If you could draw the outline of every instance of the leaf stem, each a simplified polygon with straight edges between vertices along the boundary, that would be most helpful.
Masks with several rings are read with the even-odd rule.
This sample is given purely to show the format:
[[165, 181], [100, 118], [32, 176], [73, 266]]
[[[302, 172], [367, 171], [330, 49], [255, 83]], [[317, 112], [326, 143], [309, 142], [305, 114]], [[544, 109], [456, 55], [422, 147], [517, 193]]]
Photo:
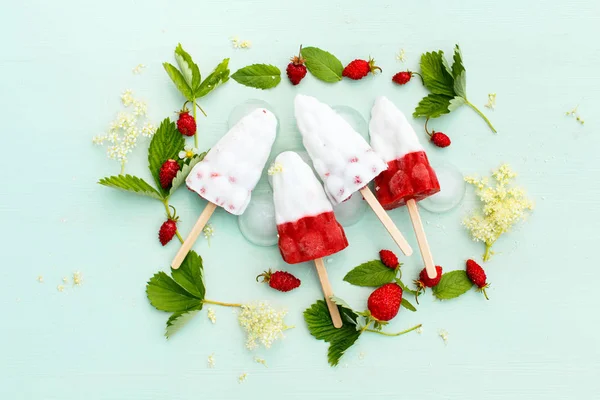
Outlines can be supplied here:
[[171, 216], [171, 214], [169, 206], [169, 202], [168, 198], [164, 198], [166, 199], [162, 200], [163, 205], [164, 205], [167, 216], [169, 219]]
[[242, 304], [236, 303], [228, 303], [216, 301], [205, 299], [203, 299], [202, 302], [206, 304], [210, 304], [223, 306], [228, 307], [242, 307]]
[[486, 247], [485, 252], [483, 256], [483, 261], [486, 262], [490, 259], [493, 252], [491, 251], [492, 245], [486, 243], [485, 245]]
[[422, 325], [423, 324], [418, 324], [418, 325], [403, 331], [395, 333], [389, 333], [372, 329], [367, 329], [364, 331], [376, 333], [386, 336], [399, 336], [417, 329], [421, 327]]
[[492, 131], [492, 132], [497, 133], [497, 131], [493, 126], [488, 118], [474, 105], [467, 100], [465, 99], [466, 104], [469, 106], [483, 118], [488, 125]]
[[121, 164], [120, 175], [124, 175], [125, 169], [125, 161], [121, 161]]
[[[192, 103], [192, 109], [193, 107], [192, 113], [194, 120], [196, 123], [197, 125], [196, 114], [196, 100], [194, 99]], [[198, 148], [198, 141], [197, 134], [197, 130], [196, 128], [196, 132], [194, 135], [194, 147], [197, 148]]]
[[184, 242], [184, 240], [180, 234], [178, 230], [177, 229], [175, 233], [181, 244], [185, 243]]

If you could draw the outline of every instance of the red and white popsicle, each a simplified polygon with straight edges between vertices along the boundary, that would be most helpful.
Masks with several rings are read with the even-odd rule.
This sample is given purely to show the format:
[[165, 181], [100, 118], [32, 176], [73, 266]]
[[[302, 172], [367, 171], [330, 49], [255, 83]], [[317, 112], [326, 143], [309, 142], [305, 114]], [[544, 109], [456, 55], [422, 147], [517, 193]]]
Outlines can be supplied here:
[[288, 151], [278, 155], [270, 172], [273, 178], [273, 189], [276, 221], [279, 239], [279, 247], [283, 260], [290, 264], [295, 264], [314, 260], [317, 271], [334, 326], [338, 328], [342, 326], [342, 321], [337, 307], [330, 299], [333, 294], [322, 258], [338, 252], [348, 247], [348, 242], [342, 227], [335, 218], [332, 206], [325, 193], [322, 186], [309, 167], [297, 153]]
[[363, 196], [404, 254], [408, 256], [412, 254], [411, 247], [368, 187], [369, 182], [387, 168], [381, 157], [374, 151], [359, 133], [355, 131], [347, 121], [330, 107], [313, 97], [298, 94], [295, 99], [295, 115], [298, 127], [303, 137], [303, 143], [313, 162], [314, 167], [324, 183], [325, 190], [330, 200], [337, 205], [349, 198], [353, 193], [360, 191]]
[[228, 131], [208, 153], [205, 158], [194, 167], [186, 179], [186, 183], [189, 189], [197, 193], [209, 202], [185, 240], [171, 264], [172, 268], [177, 270], [218, 205], [230, 213], [236, 215], [241, 215], [246, 209], [251, 199], [251, 194], [259, 180], [269, 155], [276, 136], [277, 120], [274, 114], [265, 109], [259, 108], [247, 115]]
[[384, 209], [391, 210], [404, 205], [407, 206], [428, 276], [433, 279], [437, 275], [433, 259], [418, 210], [416, 202], [440, 191], [440, 186], [435, 172], [430, 165], [426, 154], [418, 139], [414, 130], [402, 112], [384, 96], [377, 98], [372, 109], [369, 127], [372, 148], [384, 159], [388, 168], [375, 178], [376, 196]]

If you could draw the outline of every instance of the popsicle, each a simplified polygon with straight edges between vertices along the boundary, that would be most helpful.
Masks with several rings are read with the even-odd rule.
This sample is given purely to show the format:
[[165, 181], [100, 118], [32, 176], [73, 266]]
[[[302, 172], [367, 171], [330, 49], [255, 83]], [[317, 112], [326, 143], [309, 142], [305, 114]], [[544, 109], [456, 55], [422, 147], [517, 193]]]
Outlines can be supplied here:
[[274, 114], [264, 108], [259, 108], [248, 114], [229, 130], [198, 164], [192, 169], [186, 180], [187, 187], [208, 201], [207, 205], [176, 255], [171, 265], [174, 270], [178, 268], [215, 210], [218, 205], [228, 212], [235, 215], [243, 214], [251, 200], [251, 194], [259, 180], [270, 153], [276, 134], [277, 120]]
[[337, 205], [349, 198], [356, 190], [360, 192], [405, 255], [412, 255], [411, 247], [368, 187], [368, 183], [387, 168], [382, 159], [342, 116], [336, 113], [332, 108], [313, 97], [298, 94], [295, 99], [295, 115], [298, 127], [302, 135], [304, 145], [312, 160], [315, 169], [324, 183], [325, 190], [330, 200]]
[[423, 227], [416, 202], [434, 194], [440, 191], [440, 186], [435, 172], [430, 165], [426, 154], [418, 139], [414, 130], [402, 112], [384, 96], [377, 98], [372, 109], [369, 127], [372, 148], [382, 157], [389, 167], [375, 178], [376, 196], [384, 209], [389, 210], [405, 205], [407, 206], [427, 273], [430, 278], [436, 278], [435, 266]]
[[310, 168], [297, 153], [288, 151], [278, 155], [270, 171], [273, 178], [273, 191], [277, 229], [279, 237], [279, 247], [283, 260], [290, 264], [295, 264], [314, 260], [319, 278], [332, 319], [333, 325], [338, 328], [342, 326], [342, 321], [337, 307], [330, 299], [333, 294], [322, 258], [338, 252], [349, 246], [343, 229], [334, 216], [333, 209], [321, 185]]

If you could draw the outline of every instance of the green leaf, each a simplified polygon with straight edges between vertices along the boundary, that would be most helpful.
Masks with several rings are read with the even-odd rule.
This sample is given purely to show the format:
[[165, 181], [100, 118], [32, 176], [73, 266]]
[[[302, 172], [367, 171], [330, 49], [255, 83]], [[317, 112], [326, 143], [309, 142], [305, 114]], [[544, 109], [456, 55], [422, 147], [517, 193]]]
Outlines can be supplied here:
[[371, 287], [380, 286], [393, 281], [396, 275], [396, 271], [387, 267], [379, 260], [374, 260], [362, 264], [349, 271], [344, 278], [344, 281], [357, 286], [364, 286]]
[[203, 279], [203, 268], [202, 259], [195, 251], [189, 251], [186, 257], [182, 263], [179, 269], [171, 269], [171, 273], [173, 280], [190, 294], [199, 299], [203, 300], [205, 295], [205, 287]]
[[457, 80], [457, 77], [465, 72], [466, 72], [464, 65], [463, 66], [462, 54], [458, 44], [455, 46], [453, 58], [452, 73], [453, 77]]
[[193, 89], [196, 89], [200, 83], [201, 79], [200, 71], [198, 65], [193, 62], [192, 58], [182, 47], [180, 43], [179, 43], [175, 50], [175, 58], [182, 74], [189, 87]]
[[131, 175], [120, 175], [116, 176], [111, 176], [100, 179], [98, 183], [105, 186], [135, 193], [140, 195], [162, 200], [163, 196], [153, 187], [142, 179]]
[[343, 66], [340, 60], [330, 53], [315, 47], [307, 47], [302, 48], [301, 55], [305, 60], [305, 64], [310, 73], [318, 79], [326, 82], [333, 83], [341, 80], [342, 78]]
[[447, 96], [436, 94], [429, 94], [420, 101], [413, 114], [413, 117], [417, 118], [420, 117], [432, 118], [436, 118], [442, 115], [450, 112], [449, 108], [452, 98]]
[[466, 99], [463, 97], [458, 96], [452, 99], [451, 98], [448, 108], [449, 112], [453, 111], [463, 105], [466, 104]]
[[466, 93], [466, 73], [464, 70], [463, 72], [459, 74], [456, 78], [454, 82], [454, 90], [457, 96], [459, 96], [465, 99], [467, 98]]
[[165, 336], [168, 339], [178, 331], [190, 320], [197, 314], [199, 310], [193, 310], [186, 312], [177, 312], [172, 314], [167, 321], [166, 325]]
[[[339, 329], [334, 327], [326, 304], [324, 300], [319, 300], [304, 312], [304, 317], [310, 332], [316, 339], [325, 341], [330, 343], [328, 351], [328, 361], [331, 366], [338, 365], [340, 359], [348, 348], [354, 344], [360, 335], [360, 332], [356, 330], [355, 325], [346, 323]], [[344, 307], [338, 306], [340, 313], [355, 320], [358, 316], [355, 312]]]
[[243, 85], [264, 90], [265, 89], [273, 88], [279, 84], [281, 80], [281, 72], [276, 66], [265, 64], [253, 64], [238, 70], [231, 76], [234, 80]]
[[190, 172], [196, 164], [203, 160], [207, 153], [205, 152], [195, 156], [186, 164], [184, 164], [180, 171], [176, 175], [173, 179], [170, 190], [168, 195], [171, 196], [183, 183]]
[[230, 71], [228, 68], [229, 58], [226, 58], [219, 64], [217, 66], [213, 71], [198, 87], [195, 91], [195, 97], [198, 98], [202, 97], [206, 95], [219, 86], [223, 84], [229, 80]]
[[172, 122], [167, 117], [161, 124], [152, 138], [148, 151], [148, 159], [150, 171], [160, 192], [165, 196], [169, 195], [169, 191], [162, 188], [159, 178], [159, 172], [163, 163], [169, 159], [177, 160], [179, 151], [183, 149], [185, 142], [184, 138], [178, 131], [174, 122]]
[[415, 312], [418, 310], [405, 298], [403, 298], [401, 302], [401, 307], [403, 307], [411, 311]]
[[432, 93], [451, 97], [455, 97], [454, 86], [454, 79], [449, 70], [447, 63], [444, 64], [445, 61], [444, 56], [442, 51], [424, 53], [421, 57], [421, 72], [425, 85]]
[[202, 300], [195, 297], [184, 289], [165, 273], [161, 271], [155, 274], [149, 281], [146, 288], [147, 297], [152, 305], [159, 310], [170, 312], [182, 312], [192, 310], [198, 310], [202, 308]]
[[455, 298], [465, 293], [472, 288], [473, 284], [469, 279], [465, 271], [461, 270], [448, 272], [443, 274], [441, 279], [438, 285], [432, 288], [434, 294], [438, 299], [445, 300]]
[[169, 63], [165, 62], [163, 66], [165, 70], [177, 88], [180, 92], [187, 100], [192, 101], [194, 100], [193, 91], [187, 83], [184, 77], [181, 73], [176, 67]]

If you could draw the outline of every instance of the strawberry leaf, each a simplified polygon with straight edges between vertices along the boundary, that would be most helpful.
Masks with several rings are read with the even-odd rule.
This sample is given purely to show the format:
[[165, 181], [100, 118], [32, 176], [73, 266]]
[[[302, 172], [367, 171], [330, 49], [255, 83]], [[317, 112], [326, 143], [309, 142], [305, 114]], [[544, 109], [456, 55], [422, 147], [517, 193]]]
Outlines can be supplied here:
[[207, 153], [205, 152], [200, 154], [193, 157], [189, 162], [183, 165], [181, 169], [173, 179], [170, 190], [168, 195], [171, 196], [183, 183], [193, 168], [196, 164], [203, 160]]
[[153, 187], [142, 179], [131, 175], [120, 175], [116, 176], [111, 176], [100, 179], [98, 183], [105, 186], [138, 194], [144, 196], [154, 198], [159, 200], [163, 200], [163, 196]]
[[147, 296], [151, 304], [156, 308], [163, 311], [181, 313], [192, 310], [198, 310], [202, 309], [205, 290], [202, 274], [202, 259], [196, 252], [190, 251], [184, 260], [179, 270], [172, 270], [172, 277], [161, 271], [155, 274], [149, 281], [146, 287]]
[[432, 93], [451, 97], [455, 97], [454, 84], [454, 79], [448, 67], [447, 62], [445, 62], [443, 51], [438, 51], [436, 52], [429, 52], [422, 55], [420, 64], [422, 77], [425, 85]]
[[418, 310], [405, 298], [403, 298], [401, 302], [401, 307], [405, 308], [413, 312], [415, 312]]
[[193, 310], [186, 312], [177, 312], [172, 314], [167, 321], [166, 325], [165, 336], [168, 339], [178, 331], [190, 320], [197, 314], [199, 310]]
[[455, 46], [453, 58], [452, 73], [453, 77], [456, 79], [462, 74], [466, 72], [462, 59], [462, 54], [458, 44]]
[[203, 81], [200, 84], [194, 91], [194, 96], [197, 98], [203, 97], [215, 89], [229, 80], [230, 69], [228, 68], [229, 58], [226, 58], [219, 64], [215, 68], [211, 74]]
[[180, 92], [187, 100], [192, 101], [194, 100], [193, 89], [187, 84], [186, 80], [182, 74], [176, 67], [169, 63], [165, 62], [163, 66], [165, 70], [177, 88]]
[[183, 49], [181, 44], [179, 43], [175, 50], [175, 58], [183, 77], [190, 88], [195, 89], [199, 85], [201, 80], [201, 76], [200, 71], [198, 65], [194, 63], [191, 56]]
[[465, 293], [473, 287], [473, 283], [469, 279], [465, 271], [461, 270], [448, 272], [443, 274], [438, 285], [432, 288], [433, 293], [438, 299], [445, 300], [455, 298]]
[[452, 98], [447, 96], [436, 94], [429, 94], [420, 101], [413, 114], [413, 117], [417, 118], [420, 117], [432, 118], [436, 118], [442, 115], [451, 112], [449, 108]]
[[457, 96], [452, 99], [451, 99], [449, 104], [448, 107], [449, 112], [451, 112], [463, 105], [467, 102], [465, 98], [460, 96]]
[[[340, 328], [334, 327], [325, 301], [319, 300], [304, 312], [304, 318], [308, 326], [308, 328], [312, 336], [319, 340], [323, 340], [330, 343], [328, 351], [328, 361], [331, 366], [336, 366], [346, 350], [353, 345], [361, 334], [356, 328], [355, 324], [346, 323]], [[358, 316], [355, 312], [347, 308], [338, 305], [339, 310], [345, 321], [349, 318], [353, 321], [356, 321]]]
[[374, 260], [362, 264], [349, 271], [344, 278], [344, 281], [357, 286], [362, 286], [373, 287], [380, 286], [393, 281], [396, 275], [396, 271], [387, 267], [379, 260]]
[[152, 138], [148, 151], [148, 159], [150, 171], [161, 194], [165, 197], [169, 195], [169, 190], [163, 189], [160, 183], [159, 174], [162, 164], [169, 159], [177, 160], [179, 151], [183, 149], [185, 143], [184, 139], [177, 129], [175, 123], [166, 118], [161, 124]]
[[243, 85], [264, 90], [265, 89], [273, 88], [279, 84], [281, 80], [281, 72], [276, 66], [265, 64], [253, 64], [237, 70], [231, 77], [233, 79], [237, 82]]
[[301, 51], [301, 56], [305, 59], [305, 64], [309, 72], [318, 79], [330, 83], [334, 83], [340, 81], [342, 78], [343, 66], [340, 60], [330, 53], [315, 47], [304, 47]]

